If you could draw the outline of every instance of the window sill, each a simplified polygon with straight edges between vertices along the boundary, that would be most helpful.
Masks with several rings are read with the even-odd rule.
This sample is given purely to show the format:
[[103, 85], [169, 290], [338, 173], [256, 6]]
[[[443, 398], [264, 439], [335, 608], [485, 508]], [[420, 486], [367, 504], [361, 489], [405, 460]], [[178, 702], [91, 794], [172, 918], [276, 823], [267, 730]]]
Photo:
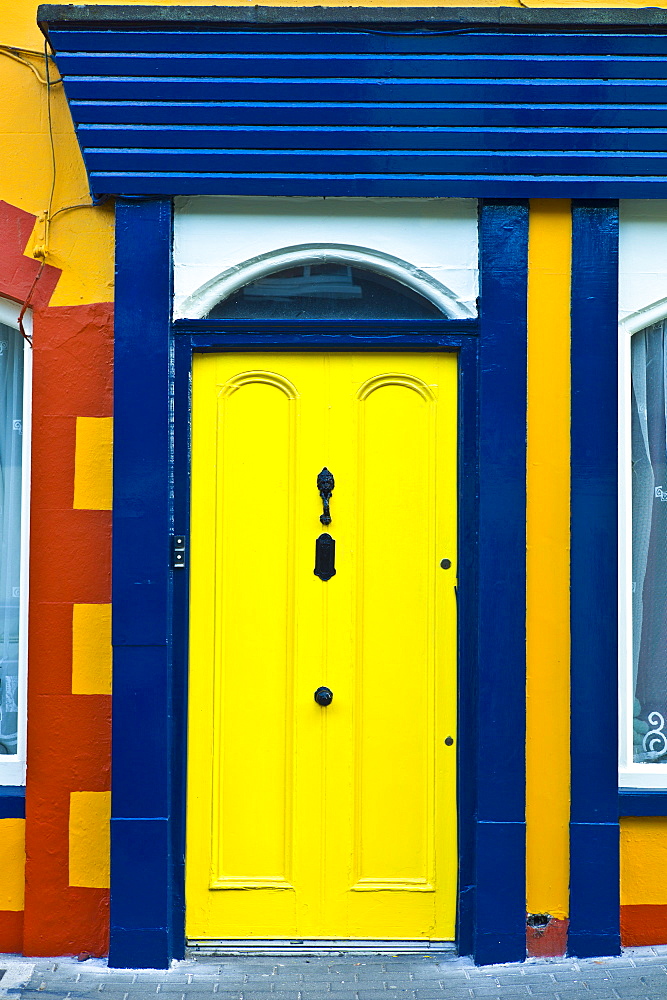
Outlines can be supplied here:
[[621, 788], [619, 792], [619, 817], [636, 817], [667, 816], [667, 789]]
[[25, 819], [25, 787], [4, 785], [6, 786], [0, 786], [0, 820], [5, 819]]

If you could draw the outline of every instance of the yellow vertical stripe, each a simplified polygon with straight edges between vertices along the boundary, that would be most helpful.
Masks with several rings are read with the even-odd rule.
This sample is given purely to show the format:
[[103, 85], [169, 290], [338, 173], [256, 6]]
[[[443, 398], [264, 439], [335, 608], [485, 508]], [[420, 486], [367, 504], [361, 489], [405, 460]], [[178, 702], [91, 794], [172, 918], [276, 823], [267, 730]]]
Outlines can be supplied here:
[[69, 838], [69, 882], [71, 886], [95, 888], [108, 888], [110, 883], [110, 792], [95, 792], [81, 791], [70, 793]]
[[110, 510], [112, 506], [112, 417], [84, 417], [78, 416], [76, 423], [76, 436], [74, 502], [72, 506], [76, 509]]
[[25, 838], [25, 819], [11, 819], [0, 819], [0, 911], [21, 911], [24, 907]]
[[527, 908], [529, 913], [548, 913], [560, 919], [568, 915], [569, 878], [570, 734], [569, 538], [570, 526], [570, 334], [571, 213], [569, 200], [533, 200], [530, 204], [528, 300], [527, 575], [527, 730], [526, 734]]
[[111, 694], [112, 666], [111, 623], [111, 604], [74, 604], [73, 609], [73, 619], [72, 694]]

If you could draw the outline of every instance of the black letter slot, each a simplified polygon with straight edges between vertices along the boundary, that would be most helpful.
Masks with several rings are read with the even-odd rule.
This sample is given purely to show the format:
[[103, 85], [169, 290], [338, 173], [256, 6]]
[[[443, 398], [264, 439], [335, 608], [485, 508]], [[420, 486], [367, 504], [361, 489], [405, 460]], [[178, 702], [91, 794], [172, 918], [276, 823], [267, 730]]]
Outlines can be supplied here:
[[327, 533], [323, 533], [316, 539], [316, 554], [314, 574], [324, 581], [327, 581], [336, 574], [335, 563], [335, 540]]

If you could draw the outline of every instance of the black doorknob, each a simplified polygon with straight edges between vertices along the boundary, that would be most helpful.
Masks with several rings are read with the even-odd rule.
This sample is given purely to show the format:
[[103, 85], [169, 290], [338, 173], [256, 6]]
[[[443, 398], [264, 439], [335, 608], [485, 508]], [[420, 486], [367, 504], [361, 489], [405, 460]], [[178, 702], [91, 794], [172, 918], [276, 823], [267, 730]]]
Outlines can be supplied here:
[[326, 707], [331, 704], [333, 697], [333, 692], [328, 687], [322, 686], [314, 692], [314, 699], [319, 706]]

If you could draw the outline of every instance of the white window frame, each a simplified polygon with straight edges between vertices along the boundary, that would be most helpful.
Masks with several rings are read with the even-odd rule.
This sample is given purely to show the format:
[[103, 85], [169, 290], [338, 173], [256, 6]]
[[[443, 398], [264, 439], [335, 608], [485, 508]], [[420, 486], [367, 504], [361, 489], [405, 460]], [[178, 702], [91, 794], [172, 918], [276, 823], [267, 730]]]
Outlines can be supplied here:
[[[24, 786], [26, 778], [27, 705], [29, 583], [31, 451], [32, 403], [32, 349], [25, 340], [24, 347], [22, 438], [21, 541], [20, 558], [19, 648], [18, 653], [18, 705], [19, 709], [17, 751], [16, 755], [0, 755], [0, 786]], [[18, 320], [21, 309], [21, 305], [5, 298], [0, 298], [0, 323], [16, 330], [20, 336]], [[32, 335], [32, 315], [28, 309], [23, 318], [23, 326], [28, 335]]]
[[633, 763], [633, 707], [634, 701], [632, 664], [633, 660], [632, 585], [632, 463], [631, 400], [631, 339], [634, 334], [667, 318], [667, 297], [637, 311], [619, 322], [618, 367], [619, 389], [619, 425], [618, 468], [619, 500], [618, 508], [619, 542], [618, 558], [619, 578], [618, 609], [619, 655], [618, 671], [619, 679], [619, 788], [656, 789], [667, 789], [667, 763]]

